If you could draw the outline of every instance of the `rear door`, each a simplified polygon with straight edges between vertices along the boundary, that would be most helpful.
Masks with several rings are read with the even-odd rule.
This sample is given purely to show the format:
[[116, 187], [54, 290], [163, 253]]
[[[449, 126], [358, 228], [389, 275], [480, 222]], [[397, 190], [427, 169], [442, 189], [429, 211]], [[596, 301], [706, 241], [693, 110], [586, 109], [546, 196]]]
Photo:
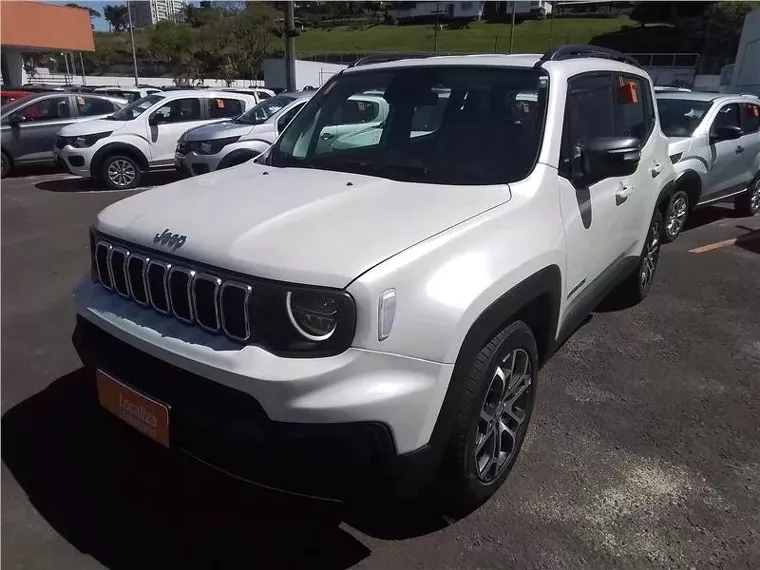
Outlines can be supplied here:
[[99, 97], [87, 95], [75, 95], [74, 98], [76, 114], [76, 122], [80, 122], [88, 120], [103, 118], [114, 113], [118, 108], [115, 104], [107, 99]]
[[741, 123], [744, 134], [741, 139], [741, 143], [744, 148], [744, 163], [747, 170], [746, 177], [748, 181], [754, 178], [758, 173], [758, 169], [760, 166], [760, 103], [750, 102], [741, 104]]
[[19, 123], [12, 124], [10, 120], [2, 126], [3, 136], [3, 147], [8, 150], [16, 163], [52, 161], [54, 157], [53, 148], [57, 134], [63, 127], [73, 122], [72, 111], [73, 95], [63, 94], [38, 99], [18, 109], [7, 118], [15, 117], [21, 119]]
[[[703, 200], [708, 201], [734, 192], [746, 183], [747, 168], [744, 163], [745, 149], [741, 138], [734, 140], [724, 140], [710, 143], [710, 166], [707, 176], [707, 187], [703, 192]], [[740, 110], [740, 103], [726, 103], [719, 107], [711, 125], [710, 132], [711, 136], [720, 126], [732, 126], [741, 127]]]
[[200, 99], [196, 97], [182, 97], [168, 101], [152, 112], [147, 118], [148, 137], [150, 142], [151, 166], [157, 167], [174, 167], [174, 154], [178, 140], [183, 133], [190, 129], [208, 122], [205, 118], [201, 106], [206, 104], [206, 98]]

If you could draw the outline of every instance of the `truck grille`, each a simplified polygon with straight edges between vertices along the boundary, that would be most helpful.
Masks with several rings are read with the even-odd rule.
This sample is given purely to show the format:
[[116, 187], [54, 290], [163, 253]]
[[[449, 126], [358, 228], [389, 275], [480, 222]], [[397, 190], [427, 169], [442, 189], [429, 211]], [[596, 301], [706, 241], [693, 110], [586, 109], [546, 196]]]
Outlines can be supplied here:
[[224, 280], [220, 277], [183, 264], [158, 258], [100, 239], [95, 246], [94, 262], [99, 282], [106, 289], [143, 306], [152, 308], [163, 315], [171, 316], [188, 325], [197, 325], [209, 332], [221, 333], [238, 342], [247, 342], [251, 336], [249, 321], [251, 286], [234, 280]]

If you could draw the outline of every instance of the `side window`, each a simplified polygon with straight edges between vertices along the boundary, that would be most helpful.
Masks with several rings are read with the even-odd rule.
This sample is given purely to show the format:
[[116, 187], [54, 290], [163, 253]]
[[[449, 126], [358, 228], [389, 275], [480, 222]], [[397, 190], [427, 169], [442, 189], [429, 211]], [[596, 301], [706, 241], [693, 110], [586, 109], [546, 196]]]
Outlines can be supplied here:
[[378, 117], [379, 113], [379, 104], [376, 102], [358, 99], [347, 99], [341, 108], [337, 110], [327, 124], [330, 125], [346, 125], [370, 123]]
[[184, 99], [178, 99], [170, 102], [164, 105], [155, 111], [152, 116], [156, 119], [157, 123], [163, 124], [189, 122], [201, 120], [201, 111], [199, 99], [194, 98], [188, 98]]
[[740, 104], [735, 103], [725, 105], [720, 108], [713, 122], [712, 128], [714, 129], [722, 127], [732, 126], [741, 127], [739, 105]]
[[589, 141], [598, 137], [616, 137], [616, 123], [612, 76], [608, 74], [596, 74], [572, 78], [568, 82], [568, 88], [563, 127], [559, 169], [561, 175], [572, 180], [582, 178], [582, 151]]
[[109, 114], [114, 112], [114, 107], [112, 103], [107, 100], [90, 97], [76, 96], [76, 102], [79, 116], [92, 116]]
[[277, 121], [277, 131], [282, 132], [303, 106], [303, 104], [299, 104], [294, 107], [281, 115]]
[[618, 117], [616, 133], [617, 136], [630, 136], [638, 138], [643, 146], [649, 138], [654, 126], [654, 110], [648, 83], [636, 77], [622, 75], [617, 77], [618, 90], [615, 98]]
[[741, 127], [745, 134], [757, 132], [760, 128], [760, 105], [756, 104], [747, 103], [741, 105]]
[[13, 114], [25, 122], [53, 120], [68, 118], [72, 115], [69, 106], [69, 99], [67, 95], [60, 97], [52, 97], [36, 102], [25, 107]]
[[207, 100], [208, 118], [212, 119], [231, 118], [240, 116], [243, 112], [243, 108], [241, 101], [237, 99], [219, 98], [211, 98]]

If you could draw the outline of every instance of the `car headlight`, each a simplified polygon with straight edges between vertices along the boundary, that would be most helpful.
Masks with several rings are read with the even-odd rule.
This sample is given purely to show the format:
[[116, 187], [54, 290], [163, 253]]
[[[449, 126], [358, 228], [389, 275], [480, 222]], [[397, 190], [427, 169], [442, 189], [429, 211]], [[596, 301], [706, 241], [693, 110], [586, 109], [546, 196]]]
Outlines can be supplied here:
[[305, 339], [316, 342], [321, 342], [330, 338], [336, 330], [337, 324], [338, 300], [333, 296], [328, 294], [309, 292], [296, 292], [288, 291], [286, 298], [287, 313], [291, 323], [297, 332]]
[[111, 135], [113, 131], [107, 131], [109, 132], [104, 132], [85, 135], [75, 137], [71, 137], [71, 145], [76, 148], [84, 148], [92, 146], [96, 142], [101, 139], [105, 138]]
[[241, 137], [231, 137], [227, 138], [201, 142], [198, 147], [198, 152], [201, 154], [216, 154], [220, 152], [224, 146], [236, 142]]

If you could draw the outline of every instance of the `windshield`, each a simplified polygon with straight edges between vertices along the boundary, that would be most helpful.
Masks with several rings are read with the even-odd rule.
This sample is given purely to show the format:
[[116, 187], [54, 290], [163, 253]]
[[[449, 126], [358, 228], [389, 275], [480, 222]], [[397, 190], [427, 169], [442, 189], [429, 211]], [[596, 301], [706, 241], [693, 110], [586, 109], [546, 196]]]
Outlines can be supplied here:
[[293, 102], [295, 99], [290, 96], [279, 95], [268, 99], [256, 105], [235, 120], [235, 121], [253, 125], [258, 125], [263, 123], [269, 118], [281, 109]]
[[712, 104], [711, 102], [682, 99], [664, 98], [660, 98], [657, 100], [662, 132], [669, 137], [687, 137], [691, 136], [700, 123]]
[[333, 78], [298, 114], [272, 149], [267, 161], [274, 166], [302, 167], [353, 172], [404, 181], [466, 185], [499, 184], [522, 179], [532, 171], [538, 153], [545, 114], [548, 79], [542, 70], [509, 68], [430, 66], [344, 73]]
[[111, 118], [117, 120], [128, 121], [136, 118], [145, 112], [145, 111], [164, 98], [163, 96], [154, 94], [141, 98], [126, 106], [112, 115]]

